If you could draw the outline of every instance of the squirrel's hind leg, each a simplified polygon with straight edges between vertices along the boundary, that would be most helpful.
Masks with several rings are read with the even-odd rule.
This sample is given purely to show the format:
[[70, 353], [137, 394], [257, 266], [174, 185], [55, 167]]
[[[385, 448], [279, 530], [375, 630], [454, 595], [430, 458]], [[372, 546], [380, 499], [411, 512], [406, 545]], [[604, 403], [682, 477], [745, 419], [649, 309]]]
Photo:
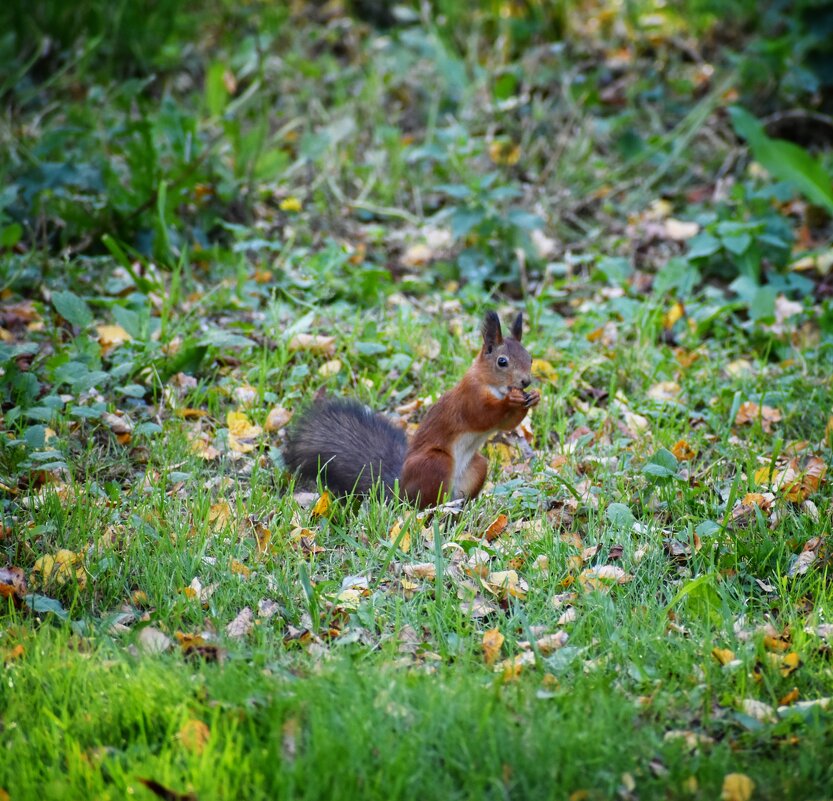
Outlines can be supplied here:
[[415, 503], [422, 509], [442, 502], [445, 496], [449, 493], [453, 464], [452, 456], [436, 449], [427, 454], [419, 453], [409, 455], [405, 460], [400, 481], [400, 489], [411, 503]]

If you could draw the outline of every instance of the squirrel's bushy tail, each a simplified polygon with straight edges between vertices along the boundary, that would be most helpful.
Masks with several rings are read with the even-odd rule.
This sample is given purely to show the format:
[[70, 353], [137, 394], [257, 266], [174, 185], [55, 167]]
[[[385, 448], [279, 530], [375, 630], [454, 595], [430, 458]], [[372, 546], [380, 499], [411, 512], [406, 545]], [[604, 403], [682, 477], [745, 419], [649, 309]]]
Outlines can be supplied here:
[[359, 403], [352, 401], [325, 399], [314, 403], [302, 413], [291, 426], [283, 453], [287, 468], [314, 482], [320, 472], [323, 483], [336, 494], [344, 494], [352, 492], [366, 493], [381, 479], [387, 495], [391, 493], [395, 481], [399, 478], [407, 449], [407, 439], [403, 431]]

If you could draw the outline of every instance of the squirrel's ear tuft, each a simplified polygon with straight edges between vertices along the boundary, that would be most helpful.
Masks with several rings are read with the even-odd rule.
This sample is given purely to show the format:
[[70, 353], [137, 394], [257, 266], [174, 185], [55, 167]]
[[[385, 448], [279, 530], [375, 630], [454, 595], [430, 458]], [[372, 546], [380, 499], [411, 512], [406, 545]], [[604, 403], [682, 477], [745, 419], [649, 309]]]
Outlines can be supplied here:
[[520, 343], [522, 339], [523, 329], [523, 314], [519, 313], [514, 320], [511, 327], [511, 336]]
[[487, 353], [491, 352], [493, 348], [501, 344], [503, 340], [500, 322], [497, 314], [493, 311], [488, 311], [485, 316], [482, 324], [481, 331], [484, 342], [484, 348]]

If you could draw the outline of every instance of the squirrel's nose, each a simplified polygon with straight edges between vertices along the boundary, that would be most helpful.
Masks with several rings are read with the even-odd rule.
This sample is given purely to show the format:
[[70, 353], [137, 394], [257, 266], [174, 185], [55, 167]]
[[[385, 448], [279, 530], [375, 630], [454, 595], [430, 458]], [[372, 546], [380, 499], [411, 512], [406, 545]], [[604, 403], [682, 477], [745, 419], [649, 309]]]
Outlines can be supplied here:
[[531, 383], [531, 377], [525, 377], [520, 382], [523, 389], [527, 388]]

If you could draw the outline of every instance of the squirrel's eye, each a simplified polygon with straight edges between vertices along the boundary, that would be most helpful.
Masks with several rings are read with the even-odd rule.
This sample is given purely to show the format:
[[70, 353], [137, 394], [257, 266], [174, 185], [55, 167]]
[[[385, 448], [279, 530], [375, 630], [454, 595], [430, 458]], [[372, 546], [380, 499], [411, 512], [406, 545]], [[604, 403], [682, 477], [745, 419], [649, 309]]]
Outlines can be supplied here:
[[497, 364], [498, 366], [503, 368], [508, 366], [508, 361], [507, 357], [503, 356], [500, 356], [497, 360]]

